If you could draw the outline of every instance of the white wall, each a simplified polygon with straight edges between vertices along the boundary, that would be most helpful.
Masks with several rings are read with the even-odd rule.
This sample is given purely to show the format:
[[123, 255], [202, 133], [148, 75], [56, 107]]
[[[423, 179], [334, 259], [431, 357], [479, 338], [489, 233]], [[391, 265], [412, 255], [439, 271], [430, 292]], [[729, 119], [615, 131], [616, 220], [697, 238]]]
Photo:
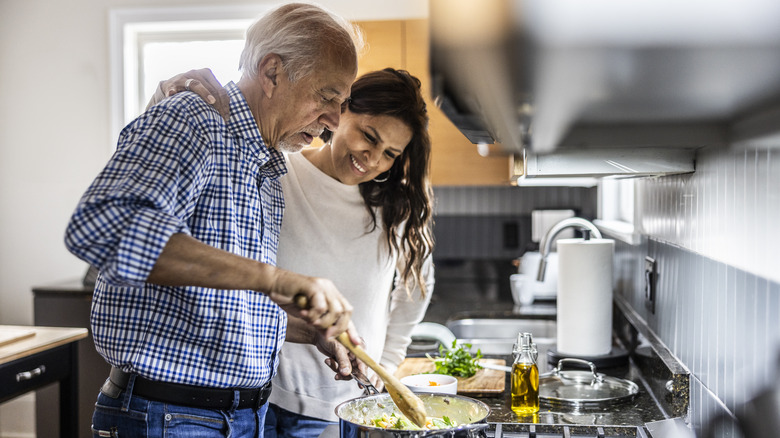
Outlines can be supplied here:
[[[0, 324], [33, 324], [32, 286], [83, 277], [87, 265], [68, 253], [63, 244], [63, 232], [69, 217], [80, 196], [109, 157], [115, 140], [110, 138], [110, 116], [109, 12], [112, 8], [212, 6], [226, 4], [218, 1], [134, 0], [0, 0]], [[416, 0], [371, 1], [349, 0], [326, 0], [317, 2], [349, 19], [421, 18], [427, 16], [427, 2]], [[0, 423], [0, 436], [30, 436], [31, 430], [5, 430]], [[234, 0], [230, 4], [280, 4], [284, 2], [263, 0], [242, 1]], [[16, 402], [1, 405], [5, 418]]]

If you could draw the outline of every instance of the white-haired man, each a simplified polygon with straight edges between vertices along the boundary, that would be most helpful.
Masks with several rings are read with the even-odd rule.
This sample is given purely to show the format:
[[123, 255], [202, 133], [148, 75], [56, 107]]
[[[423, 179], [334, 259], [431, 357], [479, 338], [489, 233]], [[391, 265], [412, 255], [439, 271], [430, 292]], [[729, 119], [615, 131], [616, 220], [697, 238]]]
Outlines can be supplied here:
[[[341, 104], [347, 99], [357, 71], [358, 31], [343, 19], [310, 4], [288, 4], [269, 12], [249, 28], [241, 59], [242, 79], [225, 87], [230, 97], [230, 119], [224, 120], [214, 108], [192, 93], [180, 93], [152, 107], [122, 130], [115, 154], [82, 197], [66, 230], [65, 242], [70, 251], [100, 269], [93, 299], [91, 320], [95, 345], [113, 369], [98, 397], [92, 424], [94, 436], [159, 436], [172, 431], [181, 436], [261, 436], [271, 380], [286, 333], [286, 312], [301, 318], [322, 333], [321, 343], [346, 330], [359, 343], [350, 321], [352, 307], [329, 280], [304, 276], [274, 267], [284, 204], [279, 178], [286, 170], [282, 152], [297, 152], [325, 130], [337, 129]], [[296, 306], [297, 296], [306, 296], [307, 307]]]

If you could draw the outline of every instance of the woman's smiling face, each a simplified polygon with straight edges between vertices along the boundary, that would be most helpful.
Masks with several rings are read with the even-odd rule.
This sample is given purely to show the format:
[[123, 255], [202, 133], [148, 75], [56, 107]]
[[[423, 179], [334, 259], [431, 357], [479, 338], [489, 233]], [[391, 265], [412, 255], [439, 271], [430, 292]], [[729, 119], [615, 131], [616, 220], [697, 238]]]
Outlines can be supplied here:
[[332, 170], [326, 173], [344, 184], [355, 185], [372, 180], [390, 169], [398, 156], [405, 150], [412, 138], [412, 129], [398, 118], [386, 115], [374, 115], [353, 113], [347, 110], [342, 113], [339, 128], [333, 134], [332, 140], [329, 146], [332, 163]]

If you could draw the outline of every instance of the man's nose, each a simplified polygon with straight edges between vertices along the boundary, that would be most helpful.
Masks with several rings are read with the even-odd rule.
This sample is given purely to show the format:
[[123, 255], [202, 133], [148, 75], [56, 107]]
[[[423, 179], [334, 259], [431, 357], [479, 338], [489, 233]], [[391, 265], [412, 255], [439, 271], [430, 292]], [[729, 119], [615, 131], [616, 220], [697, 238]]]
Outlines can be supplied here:
[[329, 105], [322, 114], [320, 118], [320, 122], [325, 125], [326, 128], [332, 132], [334, 132], [338, 128], [339, 124], [341, 111], [340, 110], [340, 105]]

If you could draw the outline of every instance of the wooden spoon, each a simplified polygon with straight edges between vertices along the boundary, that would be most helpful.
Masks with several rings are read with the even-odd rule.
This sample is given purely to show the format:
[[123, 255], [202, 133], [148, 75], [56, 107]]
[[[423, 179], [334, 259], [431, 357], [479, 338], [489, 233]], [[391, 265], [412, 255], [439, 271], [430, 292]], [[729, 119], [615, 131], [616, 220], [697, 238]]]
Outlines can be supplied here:
[[[424, 404], [421, 399], [417, 396], [406, 386], [371, 358], [361, 347], [354, 344], [350, 339], [347, 333], [343, 331], [336, 339], [377, 374], [382, 379], [391, 398], [402, 414], [419, 427], [424, 428], [427, 416]], [[306, 309], [309, 303], [304, 295], [297, 295], [294, 300], [297, 306], [302, 309]]]
[[353, 353], [356, 357], [366, 364], [370, 368], [383, 380], [385, 386], [393, 401], [402, 413], [419, 427], [424, 428], [427, 416], [424, 404], [421, 399], [417, 396], [407, 387], [375, 361], [359, 346], [353, 344], [346, 332], [337, 336], [337, 340]]

